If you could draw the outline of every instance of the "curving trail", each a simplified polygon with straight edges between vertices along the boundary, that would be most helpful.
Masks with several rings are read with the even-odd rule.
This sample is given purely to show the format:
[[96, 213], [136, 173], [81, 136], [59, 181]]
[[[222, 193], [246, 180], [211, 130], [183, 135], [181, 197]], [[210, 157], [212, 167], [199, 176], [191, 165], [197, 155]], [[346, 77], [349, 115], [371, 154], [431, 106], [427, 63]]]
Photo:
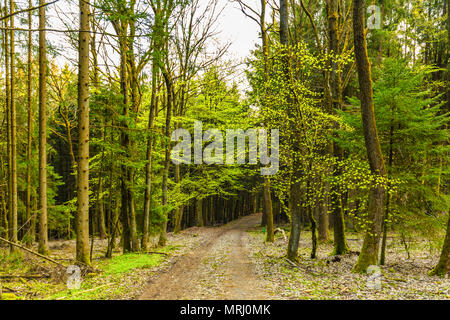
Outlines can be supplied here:
[[211, 231], [207, 239], [202, 242], [200, 246], [175, 261], [167, 272], [156, 275], [150, 282], [140, 298], [142, 300], [182, 300], [186, 299], [193, 300], [197, 299], [222, 300], [230, 299], [243, 300], [263, 300], [272, 298], [263, 279], [258, 278], [254, 271], [254, 267], [249, 257], [247, 247], [249, 234], [245, 231], [250, 227], [254, 226], [261, 221], [261, 214], [254, 214], [242, 218], [227, 225], [216, 228], [207, 228]]

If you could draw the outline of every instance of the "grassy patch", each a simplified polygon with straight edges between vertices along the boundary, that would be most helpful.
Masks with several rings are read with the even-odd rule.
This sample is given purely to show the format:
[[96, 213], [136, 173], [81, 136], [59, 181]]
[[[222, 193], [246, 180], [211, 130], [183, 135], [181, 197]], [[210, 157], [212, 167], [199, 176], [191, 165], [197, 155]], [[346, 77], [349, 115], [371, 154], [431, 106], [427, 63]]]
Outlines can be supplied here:
[[8, 274], [12, 274], [19, 271], [22, 273], [23, 265], [23, 253], [19, 251], [16, 251], [10, 254], [7, 250], [0, 250], [0, 267], [1, 273]]
[[114, 257], [109, 261], [104, 268], [105, 274], [120, 274], [125, 273], [137, 268], [150, 268], [159, 265], [164, 259], [164, 255], [152, 254], [139, 254], [131, 253]]
[[[119, 255], [107, 260], [101, 260], [96, 267], [104, 272], [98, 275], [90, 276], [83, 279], [80, 289], [74, 290], [67, 289], [64, 285], [60, 285], [57, 291], [45, 299], [84, 300], [95, 300], [120, 299], [132, 290], [137, 283], [139, 283], [137, 286], [145, 285], [146, 279], [142, 277], [142, 273], [134, 272], [138, 269], [152, 268], [158, 266], [166, 259], [166, 255], [135, 253], [128, 253], [130, 254]], [[168, 252], [175, 250], [175, 247], [161, 248], [159, 252], [167, 251]]]

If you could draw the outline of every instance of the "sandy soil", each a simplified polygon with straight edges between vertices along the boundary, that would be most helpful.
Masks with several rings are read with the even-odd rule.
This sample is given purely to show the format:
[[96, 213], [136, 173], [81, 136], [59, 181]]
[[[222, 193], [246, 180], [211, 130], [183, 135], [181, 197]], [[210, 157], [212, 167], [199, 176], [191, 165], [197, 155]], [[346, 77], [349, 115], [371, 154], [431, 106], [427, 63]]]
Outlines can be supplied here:
[[164, 300], [175, 299], [180, 300], [187, 299], [191, 300], [200, 299], [239, 299], [243, 300], [252, 299], [270, 299], [271, 296], [267, 289], [267, 283], [255, 273], [255, 267], [249, 257], [249, 247], [250, 236], [245, 230], [261, 222], [261, 214], [256, 214], [244, 217], [227, 225], [217, 228], [201, 229], [207, 233], [201, 235], [201, 239], [197, 248], [177, 258], [167, 270], [154, 276], [140, 298], [142, 300]]

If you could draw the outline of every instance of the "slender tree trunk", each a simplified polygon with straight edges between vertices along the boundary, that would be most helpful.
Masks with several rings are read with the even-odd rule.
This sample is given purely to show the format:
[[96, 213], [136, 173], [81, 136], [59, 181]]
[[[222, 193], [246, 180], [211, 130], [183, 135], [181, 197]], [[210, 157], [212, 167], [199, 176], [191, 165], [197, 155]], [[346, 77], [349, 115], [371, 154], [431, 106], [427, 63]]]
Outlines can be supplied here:
[[[263, 194], [264, 200], [264, 204], [265, 222], [267, 227], [266, 240], [268, 242], [274, 242], [274, 236], [273, 213], [272, 197], [271, 194], [270, 181], [269, 177], [265, 176], [264, 179], [264, 189]], [[260, 22], [262, 41], [262, 46], [264, 57], [264, 76], [267, 81], [268, 78], [268, 67], [269, 44], [267, 30], [265, 21], [267, 1], [265, 0], [261, 0], [261, 9]], [[287, 14], [287, 3], [286, 5], [286, 16]]]
[[280, 40], [281, 44], [286, 45], [290, 44], [289, 43], [289, 36], [288, 15], [288, 1], [286, 0], [281, 0], [279, 1], [280, 5]]
[[[361, 109], [365, 142], [371, 171], [372, 175], [386, 176], [386, 171], [384, 161], [379, 142], [374, 112], [373, 94], [370, 65], [368, 57], [366, 40], [364, 30], [364, 20], [365, 0], [354, 0], [353, 17], [354, 43], [360, 90]], [[383, 211], [383, 204], [385, 195], [384, 188], [376, 185], [372, 187], [369, 193], [368, 216], [368, 220], [366, 232], [362, 249], [359, 257], [354, 269], [357, 272], [365, 272], [369, 266], [377, 264], [381, 226]]]
[[[342, 98], [340, 95], [341, 77], [338, 71], [338, 65], [336, 61], [339, 51], [338, 14], [338, 0], [328, 0], [327, 4], [330, 51], [337, 57], [331, 60], [331, 70], [329, 88], [330, 92], [329, 96], [331, 104], [329, 112], [332, 114], [341, 109], [341, 102]], [[334, 238], [334, 250], [333, 254], [337, 255], [346, 254], [349, 250], [345, 234], [344, 209], [342, 205], [342, 196], [339, 187], [335, 184], [333, 184], [331, 190], [331, 201], [333, 218]], [[333, 143], [332, 148], [334, 157], [340, 160], [343, 158], [343, 151], [337, 143]], [[334, 175], [338, 177], [342, 173], [335, 167]]]
[[[9, 226], [10, 228], [10, 241], [17, 244], [18, 238], [17, 225], [18, 221], [17, 210], [18, 203], [17, 186], [17, 140], [16, 117], [15, 90], [15, 45], [14, 16], [10, 16], [10, 21], [10, 66], [11, 70], [10, 75], [10, 107], [11, 127], [10, 131], [11, 135], [11, 161], [10, 165], [11, 175], [11, 197], [10, 220]], [[13, 0], [10, 0], [10, 13], [13, 14], [15, 10], [15, 4]], [[10, 251], [17, 251], [16, 247], [10, 245]]]
[[[382, 230], [383, 230], [381, 250], [380, 261], [380, 265], [385, 265], [385, 257], [387, 241], [387, 237], [388, 221], [390, 214], [390, 204], [391, 196], [388, 194], [386, 198], [386, 206], [383, 218], [382, 225]], [[388, 171], [388, 177], [390, 174], [393, 163], [393, 145], [394, 127], [392, 122], [394, 119], [394, 109], [392, 109], [391, 122], [389, 140], [389, 148]]]
[[267, 226], [266, 241], [270, 242], [274, 242], [274, 233], [273, 216], [273, 212], [272, 199], [270, 189], [270, 181], [268, 177], [265, 177], [264, 180], [265, 180], [264, 185], [264, 203], [266, 215], [266, 224]]
[[89, 49], [90, 41], [89, 22], [90, 8], [89, 1], [84, 0], [80, 0], [79, 4], [80, 10], [79, 54], [78, 79], [78, 160], [77, 177], [77, 209], [76, 224], [77, 228], [76, 257], [77, 261], [90, 265], [89, 238], [89, 86], [90, 82], [89, 75]]
[[301, 186], [301, 182], [293, 181], [291, 186], [289, 199], [290, 205], [291, 217], [290, 232], [288, 246], [287, 255], [288, 259], [294, 261], [298, 261], [298, 250], [300, 238], [301, 224], [301, 217], [303, 209], [301, 205], [302, 201]]
[[[182, 205], [180, 206], [179, 206], [177, 210], [178, 210], [176, 218], [175, 226], [174, 231], [174, 233], [179, 233], [181, 230], [184, 210], [184, 206]], [[212, 214], [214, 214], [213, 212]]]
[[[130, 178], [129, 175], [129, 170], [126, 165], [122, 165], [121, 182], [121, 212], [122, 234], [122, 238], [123, 252], [127, 252], [131, 251], [131, 239], [129, 221], [129, 193], [128, 191]], [[123, 115], [128, 118], [128, 91], [127, 66], [125, 56], [126, 49], [122, 42], [121, 55], [121, 76], [120, 74], [121, 82], [121, 89], [123, 97]], [[124, 130], [127, 130], [127, 126], [126, 122], [122, 122], [125, 128], [121, 133], [120, 143], [127, 153], [129, 149], [129, 134]]]
[[[177, 233], [181, 231], [181, 224], [183, 212], [183, 205], [181, 205], [174, 210], [176, 210], [175, 221], [174, 229], [174, 233]], [[177, 165], [175, 165], [175, 181], [176, 183], [180, 183], [180, 167], [177, 163]]]
[[[100, 168], [98, 174], [98, 189], [96, 209], [97, 219], [99, 233], [100, 239], [105, 239], [107, 235], [106, 227], [105, 214], [105, 207], [102, 195], [103, 191], [104, 180], [102, 175], [105, 173], [104, 168], [105, 149], [102, 145], [101, 149], [102, 157], [101, 155]], [[91, 14], [90, 13], [89, 21], [91, 28], [92, 33], [90, 37], [90, 50], [92, 58], [93, 78], [93, 84], [98, 93], [100, 91], [99, 71], [98, 62], [98, 57], [96, 45], [96, 40], [95, 25], [94, 21], [95, 17], [95, 2], [94, 2]], [[102, 129], [101, 127], [101, 138], [103, 143], [107, 142], [106, 141], [106, 137], [105, 116], [101, 118]]]
[[0, 217], [0, 224], [4, 229], [4, 235], [2, 235], [3, 237], [7, 239], [8, 237], [8, 218], [7, 199], [6, 193], [4, 188], [1, 188], [0, 195], [1, 200], [0, 205], [1, 203], [2, 214]]
[[[295, 261], [298, 261], [298, 248], [300, 239], [301, 223], [302, 216], [304, 209], [302, 205], [301, 182], [298, 181], [300, 177], [300, 173], [297, 165], [294, 163], [293, 167], [294, 172], [291, 184], [290, 195], [289, 201], [290, 201], [291, 220], [290, 231], [287, 254], [288, 259]], [[288, 47], [289, 43], [288, 9], [288, 4], [287, 0], [280, 0], [280, 43]], [[284, 64], [286, 76], [289, 68], [289, 62], [286, 57]], [[288, 116], [290, 115], [290, 111], [288, 109]], [[294, 162], [296, 162], [294, 158]]]
[[115, 247], [116, 237], [116, 236], [119, 231], [119, 226], [120, 214], [118, 206], [114, 207], [114, 211], [111, 215], [111, 221], [110, 226], [111, 224], [111, 229], [109, 233], [110, 237], [108, 244], [107, 251], [105, 257], [108, 258], [112, 258], [112, 254]]
[[47, 85], [46, 87], [47, 71], [46, 44], [46, 39], [45, 24], [46, 20], [45, 7], [45, 0], [39, 0], [39, 4], [41, 7], [39, 9], [39, 45], [39, 212], [39, 253], [47, 255], [49, 254], [48, 242], [47, 207], [47, 154], [46, 150], [47, 140], [47, 117], [46, 113], [47, 103]]
[[[28, 32], [27, 55], [27, 107], [28, 111], [27, 140], [27, 154], [26, 191], [26, 219], [27, 223], [25, 229], [29, 236], [26, 239], [26, 244], [31, 247], [32, 241], [30, 233], [31, 221], [31, 212], [32, 208], [31, 193], [31, 168], [32, 146], [32, 116], [33, 118], [32, 109], [32, 32], [30, 31]], [[31, 31], [32, 23], [32, 11], [28, 11], [28, 27]], [[32, 8], [32, 2], [33, 1], [29, 0], [29, 8]]]
[[377, 57], [378, 63], [380, 66], [382, 62], [383, 46], [384, 35], [382, 34], [384, 21], [385, 9], [385, 0], [380, 0], [379, 3], [379, 4], [381, 7], [381, 13], [380, 17], [381, 19], [380, 23], [381, 29], [379, 33], [378, 31], [378, 42], [379, 40], [378, 47], [378, 55]]
[[[341, 193], [337, 187], [331, 195], [332, 200], [333, 210], [333, 218], [334, 240], [334, 248], [333, 255], [341, 255], [347, 253], [349, 250], [347, 243], [345, 232], [345, 227], [344, 212], [342, 202]], [[336, 176], [340, 175], [340, 173], [335, 173]]]
[[33, 209], [31, 221], [31, 229], [30, 233], [31, 239], [31, 243], [33, 243], [35, 242], [36, 234], [36, 228], [38, 209], [38, 198], [36, 192], [34, 192], [33, 201]]
[[165, 80], [167, 92], [166, 120], [165, 129], [165, 153], [164, 166], [162, 186], [162, 202], [165, 221], [163, 224], [161, 233], [159, 238], [158, 245], [161, 246], [165, 246], [167, 240], [166, 236], [167, 230], [167, 226], [168, 212], [167, 208], [168, 202], [168, 177], [170, 162], [170, 131], [172, 110], [173, 96], [173, 85], [172, 80], [170, 76], [167, 71], [163, 71], [163, 75]]
[[311, 235], [312, 245], [311, 256], [310, 254], [311, 259], [315, 259], [316, 258], [317, 248], [318, 243], [317, 242], [317, 225], [316, 221], [312, 212], [312, 208], [308, 206], [307, 211], [311, 224]]
[[[105, 214], [103, 196], [102, 197], [104, 180], [102, 175], [104, 174], [103, 168], [104, 154], [104, 150], [102, 150], [102, 155], [100, 163], [100, 168], [98, 174], [98, 188], [96, 206], [97, 219], [99, 235], [100, 239], [106, 239], [106, 231]], [[106, 129], [102, 129], [102, 140], [105, 141], [105, 133]]]
[[144, 208], [143, 225], [142, 248], [146, 252], [149, 248], [150, 222], [151, 191], [152, 179], [152, 168], [153, 134], [153, 124], [155, 111], [157, 107], [157, 83], [158, 79], [157, 75], [158, 71], [156, 57], [154, 57], [152, 67], [152, 90], [151, 97], [150, 110], [148, 124], [148, 129], [147, 152], [146, 177], [145, 175], [146, 186], [144, 198]]
[[318, 235], [319, 241], [328, 241], [329, 239], [329, 233], [328, 231], [329, 227], [328, 206], [328, 188], [326, 188], [325, 192], [327, 196], [324, 200], [320, 202], [317, 209], [318, 213]]
[[[5, 107], [6, 111], [7, 133], [7, 147], [8, 161], [7, 159], [8, 168], [7, 173], [8, 171], [7, 196], [7, 206], [8, 210], [5, 214], [6, 230], [6, 238], [10, 240], [10, 234], [11, 234], [9, 225], [10, 219], [10, 214], [12, 206], [12, 187], [11, 166], [12, 162], [11, 131], [11, 117], [10, 94], [10, 64], [9, 45], [8, 41], [9, 37], [7, 29], [9, 27], [7, 18], [4, 21], [5, 32], [4, 30], [4, 46], [5, 72]], [[4, 7], [5, 15], [8, 15], [8, 4], [7, 0], [5, 0]]]
[[[135, 19], [131, 19], [129, 23], [130, 29], [130, 35], [127, 40], [128, 42], [128, 50], [126, 51], [126, 55], [130, 72], [129, 76], [131, 99], [131, 108], [133, 120], [135, 123], [137, 118], [135, 118], [139, 111], [140, 101], [140, 97], [138, 91], [138, 83], [134, 49], [135, 23]], [[138, 237], [135, 203], [135, 194], [134, 190], [135, 180], [135, 171], [134, 167], [129, 167], [129, 186], [128, 190], [129, 196], [129, 222], [131, 241], [131, 248], [133, 253], [139, 251], [139, 245], [140, 243]], [[133, 160], [136, 156], [136, 145], [134, 139], [129, 138], [129, 153]], [[131, 1], [131, 7], [133, 13], [134, 11], [135, 1]]]
[[203, 205], [203, 199], [196, 199], [195, 201], [196, 205], [195, 206], [196, 222], [196, 226], [201, 227], [205, 226], [204, 225], [203, 216], [202, 203]]

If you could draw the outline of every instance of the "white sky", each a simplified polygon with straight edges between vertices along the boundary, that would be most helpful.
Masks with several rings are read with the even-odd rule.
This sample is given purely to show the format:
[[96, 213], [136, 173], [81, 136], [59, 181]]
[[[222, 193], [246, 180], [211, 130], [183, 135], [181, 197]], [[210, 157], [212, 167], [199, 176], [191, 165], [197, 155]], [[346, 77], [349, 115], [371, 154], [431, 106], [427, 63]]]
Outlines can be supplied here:
[[[259, 28], [256, 22], [245, 16], [241, 11], [237, 3], [231, 3], [226, 0], [220, 0], [224, 2], [228, 2], [221, 18], [219, 20], [219, 28], [222, 32], [221, 38], [225, 41], [231, 41], [230, 52], [231, 55], [236, 55], [239, 59], [244, 58], [250, 53], [250, 50], [254, 49], [255, 43], [260, 41], [259, 38]], [[254, 8], [259, 8], [257, 3], [260, 1], [252, 0], [245, 1]]]

